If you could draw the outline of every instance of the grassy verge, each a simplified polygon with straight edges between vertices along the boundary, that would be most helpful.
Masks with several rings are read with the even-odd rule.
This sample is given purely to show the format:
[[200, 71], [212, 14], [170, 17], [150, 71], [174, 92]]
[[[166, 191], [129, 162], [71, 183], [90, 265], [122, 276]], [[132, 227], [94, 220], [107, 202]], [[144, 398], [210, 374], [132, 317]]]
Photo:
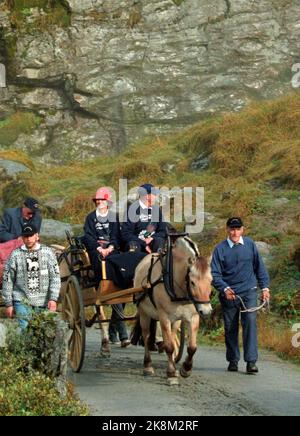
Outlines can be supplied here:
[[[292, 341], [295, 332], [292, 331], [293, 324], [296, 324], [296, 320], [287, 320], [275, 314], [269, 315], [260, 314], [258, 317], [258, 332], [259, 348], [262, 349], [275, 352], [280, 358], [288, 360], [299, 365], [300, 365], [300, 347], [297, 348], [293, 346]], [[199, 334], [199, 342], [212, 346], [217, 345], [224, 344], [225, 342], [224, 329], [222, 325], [208, 332], [205, 328]], [[242, 337], [240, 337], [240, 343], [242, 343]]]

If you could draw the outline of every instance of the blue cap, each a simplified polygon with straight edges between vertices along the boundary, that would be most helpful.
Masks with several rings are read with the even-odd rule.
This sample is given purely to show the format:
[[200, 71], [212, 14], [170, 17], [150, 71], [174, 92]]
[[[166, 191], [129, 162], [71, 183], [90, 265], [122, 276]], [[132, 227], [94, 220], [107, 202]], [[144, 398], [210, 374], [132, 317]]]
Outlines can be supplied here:
[[145, 184], [141, 186], [140, 186], [138, 190], [138, 194], [141, 196], [144, 196], [152, 194], [155, 195], [159, 195], [160, 191], [151, 184]]

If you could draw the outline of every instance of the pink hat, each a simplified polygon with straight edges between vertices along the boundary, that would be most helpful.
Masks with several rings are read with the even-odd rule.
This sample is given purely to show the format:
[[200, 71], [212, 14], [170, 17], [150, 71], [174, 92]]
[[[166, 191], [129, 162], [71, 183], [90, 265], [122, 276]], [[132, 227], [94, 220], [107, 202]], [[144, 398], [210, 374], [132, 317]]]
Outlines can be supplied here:
[[97, 191], [94, 198], [93, 197], [93, 201], [98, 200], [105, 200], [111, 202], [112, 197], [112, 193], [111, 192], [108, 188], [104, 187], [102, 187], [97, 190]]

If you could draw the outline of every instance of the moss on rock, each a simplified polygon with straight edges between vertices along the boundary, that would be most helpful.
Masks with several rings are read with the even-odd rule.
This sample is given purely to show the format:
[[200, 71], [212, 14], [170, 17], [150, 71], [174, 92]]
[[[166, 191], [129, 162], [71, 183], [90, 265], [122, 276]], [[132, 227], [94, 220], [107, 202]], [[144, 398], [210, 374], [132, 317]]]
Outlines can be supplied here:
[[24, 133], [29, 134], [33, 131], [40, 125], [41, 121], [40, 117], [30, 112], [24, 112], [18, 111], [13, 114], [7, 118], [0, 120], [0, 146], [8, 147], [12, 145], [16, 140], [20, 134]]

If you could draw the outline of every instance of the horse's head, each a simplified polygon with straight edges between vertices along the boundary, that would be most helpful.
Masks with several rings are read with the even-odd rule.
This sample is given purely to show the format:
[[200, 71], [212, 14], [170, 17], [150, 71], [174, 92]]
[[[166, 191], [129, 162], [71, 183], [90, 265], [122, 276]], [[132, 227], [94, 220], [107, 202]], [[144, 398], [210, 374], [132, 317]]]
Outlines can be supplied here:
[[198, 311], [204, 316], [209, 316], [212, 311], [212, 307], [210, 303], [210, 298], [212, 290], [211, 286], [212, 280], [210, 265], [209, 260], [200, 255], [197, 245], [188, 237], [187, 237], [177, 239], [173, 252], [175, 260], [180, 263], [184, 262], [188, 269], [187, 270], [186, 283], [189, 295], [192, 301], [196, 303], [195, 305]]
[[197, 303], [197, 309], [204, 317], [211, 315], [212, 311], [212, 307], [210, 301], [212, 289], [211, 285], [212, 281], [212, 277], [211, 273], [210, 264], [206, 257], [198, 256], [195, 258], [189, 260], [190, 265], [188, 274], [189, 288], [191, 296]]

